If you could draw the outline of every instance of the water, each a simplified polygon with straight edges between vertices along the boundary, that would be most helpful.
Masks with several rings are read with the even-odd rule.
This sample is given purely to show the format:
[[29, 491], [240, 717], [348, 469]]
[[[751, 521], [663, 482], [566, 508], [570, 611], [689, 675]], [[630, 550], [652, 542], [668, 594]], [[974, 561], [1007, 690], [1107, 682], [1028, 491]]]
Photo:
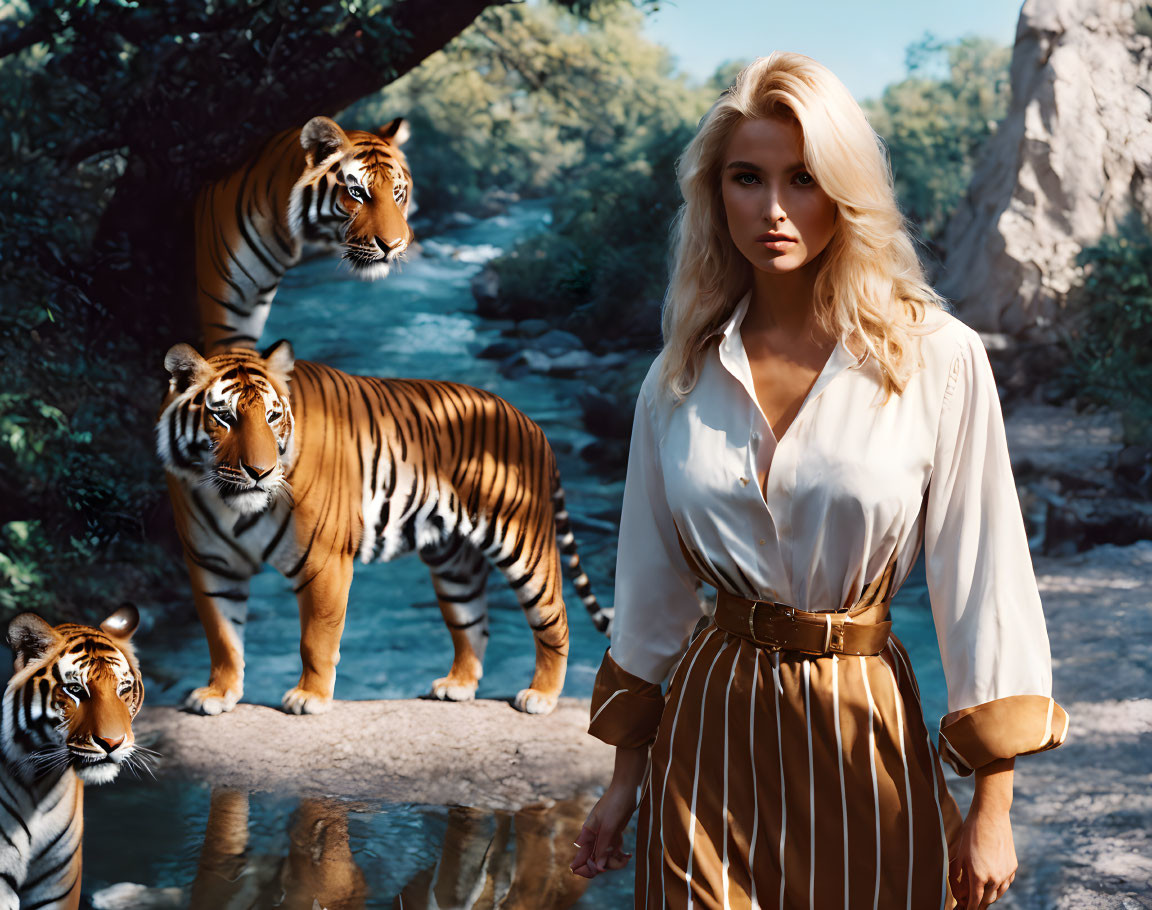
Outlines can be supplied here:
[[[512, 814], [439, 807], [304, 800], [281, 795], [216, 792], [194, 783], [165, 779], [159, 782], [124, 781], [88, 791], [84, 892], [88, 895], [115, 883], [136, 882], [151, 888], [151, 898], [134, 897], [124, 906], [298, 907], [311, 910], [313, 897], [326, 907], [463, 906], [471, 894], [479, 906], [631, 908], [631, 872], [603, 875], [588, 885], [566, 872], [573, 840], [588, 809], [587, 801], [567, 802]], [[486, 260], [547, 221], [547, 207], [537, 202], [425, 241], [425, 253], [382, 282], [360, 283], [329, 258], [314, 259], [290, 272], [278, 293], [264, 338], [292, 340], [298, 358], [324, 362], [352, 373], [449, 379], [482, 387], [503, 396], [542, 425], [557, 454], [582, 560], [598, 595], [610, 603], [622, 483], [593, 473], [577, 454], [592, 438], [584, 431], [575, 398], [580, 382], [534, 375], [509, 380], [474, 354], [500, 338], [498, 327], [475, 316], [468, 282]], [[355, 567], [335, 696], [346, 700], [416, 698], [449, 669], [453, 653], [423, 564], [413, 557], [388, 564]], [[299, 618], [290, 585], [272, 569], [253, 579], [246, 642], [245, 701], [274, 706], [299, 677]], [[138, 641], [147, 676], [149, 705], [174, 704], [207, 679], [208, 652], [189, 602], [189, 624], [143, 631]], [[512, 593], [498, 576], [490, 583], [491, 636], [478, 698], [509, 699], [531, 679], [534, 663], [531, 633]], [[930, 730], [946, 710], [943, 682], [922, 572], [918, 566], [893, 607], [895, 625], [918, 670]], [[591, 626], [569, 587], [571, 651], [565, 694], [588, 698], [606, 642]]]

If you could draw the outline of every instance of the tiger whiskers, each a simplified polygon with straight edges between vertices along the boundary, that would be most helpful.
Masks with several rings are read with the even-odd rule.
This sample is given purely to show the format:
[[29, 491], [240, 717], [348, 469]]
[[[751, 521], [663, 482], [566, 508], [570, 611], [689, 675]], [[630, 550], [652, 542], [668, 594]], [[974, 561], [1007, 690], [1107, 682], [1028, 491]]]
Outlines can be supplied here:
[[154, 768], [160, 757], [160, 753], [142, 746], [136, 745], [133, 750], [120, 764], [138, 779], [142, 779], [144, 771], [154, 780], [156, 776]]

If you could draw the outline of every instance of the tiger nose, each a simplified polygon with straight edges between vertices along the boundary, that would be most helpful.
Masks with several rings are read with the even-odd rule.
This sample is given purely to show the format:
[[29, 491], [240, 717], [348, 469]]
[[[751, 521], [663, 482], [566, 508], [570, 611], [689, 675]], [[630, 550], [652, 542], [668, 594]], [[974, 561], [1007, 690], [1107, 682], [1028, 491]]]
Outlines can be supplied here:
[[98, 745], [107, 753], [111, 753], [126, 740], [126, 734], [122, 734], [114, 739], [109, 739], [95, 734], [93, 738]]
[[274, 470], [274, 466], [263, 470], [256, 466], [249, 465], [241, 460], [241, 465], [243, 469], [253, 480], [257, 482], [266, 477]]
[[402, 239], [398, 239], [390, 243], [377, 234], [374, 238], [376, 244], [381, 253], [385, 255], [402, 252], [406, 246], [406, 242]]

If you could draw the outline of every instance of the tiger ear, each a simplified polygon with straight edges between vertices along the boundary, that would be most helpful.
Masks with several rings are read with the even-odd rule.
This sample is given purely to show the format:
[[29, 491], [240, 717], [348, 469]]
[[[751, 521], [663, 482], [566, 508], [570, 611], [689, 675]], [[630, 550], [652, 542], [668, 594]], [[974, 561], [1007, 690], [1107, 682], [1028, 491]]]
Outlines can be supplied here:
[[211, 368], [207, 361], [190, 345], [182, 343], [173, 346], [166, 354], [164, 362], [165, 368], [171, 375], [170, 392], [182, 393], [192, 386], [208, 378], [211, 374]]
[[126, 640], [130, 639], [139, 624], [139, 612], [133, 604], [125, 602], [100, 624], [100, 629], [111, 637]]
[[269, 371], [282, 376], [285, 380], [289, 379], [295, 363], [294, 352], [291, 343], [284, 339], [280, 339], [264, 351], [261, 355], [264, 360]]
[[330, 118], [318, 116], [308, 121], [301, 130], [300, 143], [304, 150], [308, 167], [313, 167], [350, 144], [345, 132]]
[[404, 117], [397, 117], [388, 124], [379, 128], [377, 131], [378, 136], [383, 139], [388, 140], [395, 146], [400, 146], [404, 144], [409, 140], [411, 133], [409, 122]]
[[9, 624], [7, 634], [8, 643], [15, 653], [15, 668], [17, 672], [29, 663], [42, 657], [60, 637], [51, 625], [34, 613], [26, 612], [14, 617]]

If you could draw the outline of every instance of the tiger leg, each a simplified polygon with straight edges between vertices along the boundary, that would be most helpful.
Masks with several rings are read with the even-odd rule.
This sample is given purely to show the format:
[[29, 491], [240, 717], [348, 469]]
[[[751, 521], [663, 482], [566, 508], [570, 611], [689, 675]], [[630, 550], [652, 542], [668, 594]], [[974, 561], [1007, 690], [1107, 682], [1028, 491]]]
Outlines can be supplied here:
[[345, 622], [348, 595], [353, 573], [353, 560], [350, 554], [330, 555], [321, 568], [316, 569], [306, 566], [299, 576], [303, 580], [296, 590], [301, 624], [301, 641], [300, 646], [303, 668], [299, 684], [285, 693], [282, 700], [283, 710], [295, 714], [315, 714], [329, 711], [333, 697], [336, 667], [340, 659], [339, 645]]
[[480, 550], [455, 540], [446, 549], [421, 551], [421, 558], [429, 565], [433, 584], [443, 619], [450, 632], [454, 648], [454, 659], [449, 675], [433, 681], [431, 693], [435, 698], [454, 701], [473, 700], [483, 670], [482, 666], [489, 635], [486, 589], [489, 566]]
[[[548, 714], [553, 710], [563, 686], [569, 649], [569, 632], [565, 607], [562, 595], [559, 556], [553, 539], [544, 540], [539, 560], [533, 567], [525, 567], [519, 560], [507, 568], [497, 563], [515, 590], [535, 639], [536, 656], [535, 671], [531, 686], [518, 692], [513, 702], [516, 709], [532, 714]], [[526, 582], [525, 574], [532, 576]]]
[[249, 797], [248, 792], [216, 787], [211, 793], [209, 810], [205, 834], [195, 878], [192, 884], [189, 902], [189, 910], [210, 910], [230, 906], [254, 906], [256, 895], [251, 894], [256, 878], [248, 868], [249, 820]]
[[196, 609], [206, 635], [210, 654], [211, 670], [208, 685], [194, 690], [185, 699], [185, 707], [198, 713], [216, 715], [232, 710], [243, 694], [244, 665], [244, 646], [243, 639], [249, 593], [249, 578], [224, 577], [202, 567], [187, 558]]

